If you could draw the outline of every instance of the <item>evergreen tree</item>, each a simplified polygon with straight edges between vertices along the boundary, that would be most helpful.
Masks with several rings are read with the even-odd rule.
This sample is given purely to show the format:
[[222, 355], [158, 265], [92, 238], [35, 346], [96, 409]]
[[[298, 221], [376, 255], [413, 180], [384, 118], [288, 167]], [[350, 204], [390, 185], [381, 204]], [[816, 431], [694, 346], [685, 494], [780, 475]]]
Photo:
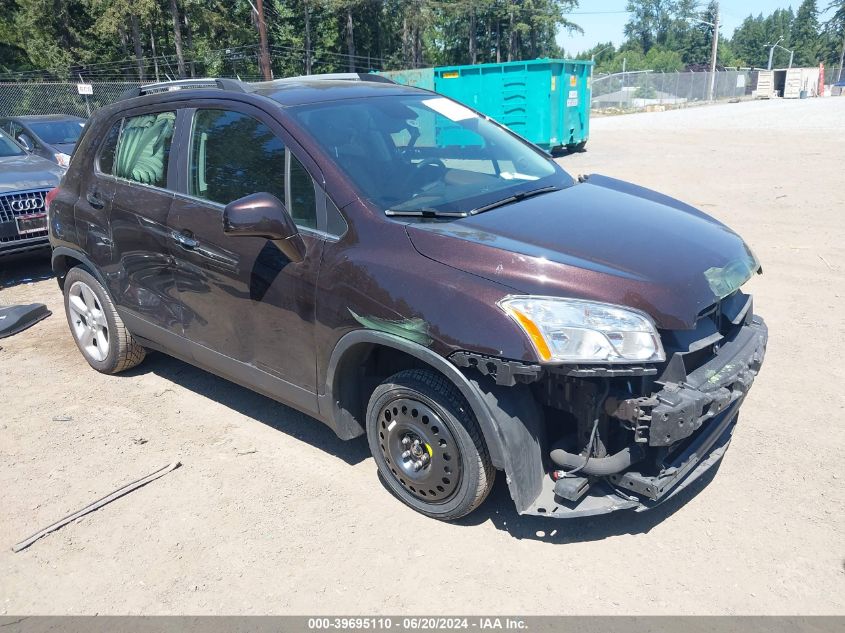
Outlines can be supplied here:
[[802, 0], [792, 25], [791, 34], [791, 44], [795, 51], [794, 64], [800, 66], [810, 66], [818, 64], [821, 45], [821, 37], [816, 0]]

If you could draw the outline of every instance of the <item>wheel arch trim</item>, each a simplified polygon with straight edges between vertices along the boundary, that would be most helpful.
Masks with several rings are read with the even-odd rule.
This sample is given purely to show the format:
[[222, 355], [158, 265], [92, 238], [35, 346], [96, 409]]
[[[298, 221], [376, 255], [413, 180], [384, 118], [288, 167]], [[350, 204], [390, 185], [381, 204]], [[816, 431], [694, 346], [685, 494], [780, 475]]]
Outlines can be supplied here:
[[350, 423], [341, 418], [351, 415], [338, 406], [344, 359], [348, 359], [348, 354], [354, 354], [363, 347], [376, 346], [391, 348], [409, 355], [424, 363], [445, 376], [458, 388], [469, 404], [481, 428], [488, 446], [494, 465], [500, 468], [504, 465], [502, 461], [501, 438], [494, 424], [492, 414], [478, 390], [456, 366], [427, 347], [395, 335], [373, 330], [359, 329], [348, 333], [339, 339], [332, 352], [326, 373], [325, 394], [320, 395], [321, 411], [325, 415], [333, 417], [337, 428], [342, 429]]
[[114, 301], [103, 276], [90, 258], [86, 254], [79, 250], [63, 246], [59, 246], [52, 249], [51, 260], [51, 267], [56, 276], [61, 288], [66, 274], [73, 266], [64, 269], [58, 264], [58, 260], [64, 257], [75, 260], [84, 265], [88, 270], [97, 280], [110, 296], [113, 302]]
[[544, 470], [541, 453], [543, 422], [542, 414], [527, 385], [522, 384], [511, 387], [498, 386], [488, 377], [479, 375], [477, 379], [468, 377], [455, 365], [429, 348], [395, 335], [373, 330], [360, 329], [349, 332], [340, 338], [333, 349], [327, 369], [324, 394], [319, 395], [320, 413], [341, 438], [350, 439], [361, 434], [361, 428], [350, 412], [341, 408], [339, 402], [344, 359], [357, 359], [361, 350], [376, 345], [390, 348], [406, 353], [439, 372], [454, 384], [466, 399], [480, 427], [494, 466], [505, 471], [511, 495], [519, 512], [523, 512], [540, 495]]

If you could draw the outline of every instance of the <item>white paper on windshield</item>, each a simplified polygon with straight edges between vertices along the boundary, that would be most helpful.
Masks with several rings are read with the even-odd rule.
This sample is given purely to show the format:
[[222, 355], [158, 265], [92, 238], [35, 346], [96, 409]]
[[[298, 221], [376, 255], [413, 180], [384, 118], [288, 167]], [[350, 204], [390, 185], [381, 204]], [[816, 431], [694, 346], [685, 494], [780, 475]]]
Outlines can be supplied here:
[[421, 102], [433, 110], [455, 122], [473, 118], [477, 118], [477, 115], [471, 110], [460, 104], [445, 98], [437, 98], [427, 99]]

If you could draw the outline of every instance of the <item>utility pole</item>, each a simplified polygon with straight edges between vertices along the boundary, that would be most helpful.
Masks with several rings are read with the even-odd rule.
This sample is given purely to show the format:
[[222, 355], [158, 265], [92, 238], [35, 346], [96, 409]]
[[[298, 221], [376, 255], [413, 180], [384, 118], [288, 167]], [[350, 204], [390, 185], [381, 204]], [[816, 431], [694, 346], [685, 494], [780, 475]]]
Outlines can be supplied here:
[[264, 15], [263, 0], [256, 0], [257, 25], [259, 34], [260, 46], [259, 57], [262, 75], [265, 81], [271, 81], [272, 77], [265, 20]]
[[713, 31], [711, 53], [710, 74], [708, 92], [708, 100], [712, 101], [714, 97], [715, 77], [718, 48], [719, 30], [719, 23], [720, 19], [719, 12], [719, 5], [717, 1], [715, 4], [715, 13], [713, 27]]

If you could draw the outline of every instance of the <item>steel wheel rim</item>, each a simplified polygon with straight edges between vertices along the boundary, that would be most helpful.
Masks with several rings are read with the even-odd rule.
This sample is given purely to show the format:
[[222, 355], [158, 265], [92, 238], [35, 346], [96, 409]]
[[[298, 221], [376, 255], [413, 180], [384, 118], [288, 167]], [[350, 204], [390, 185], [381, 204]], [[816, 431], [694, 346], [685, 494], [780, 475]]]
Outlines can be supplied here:
[[97, 361], [103, 361], [107, 357], [109, 349], [109, 332], [108, 323], [101, 305], [92, 289], [85, 283], [81, 281], [75, 281], [68, 292], [68, 307], [71, 323], [71, 329], [78, 343], [88, 356]]
[[440, 414], [424, 403], [412, 398], [400, 397], [384, 405], [378, 412], [378, 439], [381, 452], [393, 477], [402, 487], [419, 500], [435, 504], [447, 502], [456, 493], [462, 476], [461, 457], [457, 442]]

